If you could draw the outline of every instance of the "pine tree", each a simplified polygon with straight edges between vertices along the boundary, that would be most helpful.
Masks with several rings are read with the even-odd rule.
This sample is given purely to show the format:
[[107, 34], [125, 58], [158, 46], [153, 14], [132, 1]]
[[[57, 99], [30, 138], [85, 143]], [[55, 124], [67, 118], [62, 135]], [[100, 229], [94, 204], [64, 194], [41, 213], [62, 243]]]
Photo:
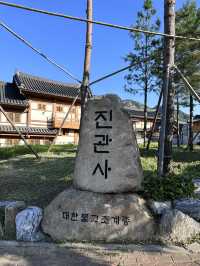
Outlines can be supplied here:
[[[128, 92], [134, 94], [143, 92], [144, 96], [144, 146], [146, 145], [147, 123], [147, 108], [148, 94], [149, 92], [159, 90], [160, 88], [161, 79], [159, 79], [160, 63], [160, 54], [159, 49], [161, 40], [156, 36], [135, 32], [130, 34], [130, 36], [134, 42], [134, 47], [133, 52], [131, 52], [125, 57], [125, 61], [130, 63], [133, 67], [129, 71], [129, 72], [125, 77], [126, 82], [125, 89]], [[135, 28], [144, 29], [142, 30], [158, 31], [160, 27], [160, 20], [156, 18], [155, 19], [156, 11], [153, 6], [152, 0], [145, 0], [143, 6], [142, 11], [138, 12], [137, 17]]]
[[[198, 91], [200, 87], [200, 47], [199, 42], [188, 40], [183, 41], [178, 39], [176, 42], [176, 63], [179, 68], [188, 80], [194, 89]], [[197, 6], [195, 1], [187, 1], [183, 6], [183, 7], [176, 12], [176, 31], [178, 35], [183, 35], [193, 37], [195, 36], [200, 37], [200, 10]], [[194, 102], [193, 98], [189, 92], [183, 88], [182, 83], [178, 74], [176, 74], [175, 77], [176, 85], [183, 96], [183, 97], [188, 99], [190, 111], [189, 130], [189, 141], [188, 143], [190, 150], [193, 150], [193, 116]]]
[[[174, 103], [175, 89], [173, 85], [173, 77], [172, 72], [170, 67], [174, 65], [175, 45], [175, 38], [164, 38], [164, 53], [163, 76], [163, 103], [162, 112], [163, 118], [162, 116], [161, 126], [159, 148], [159, 152], [158, 169], [159, 175], [166, 175], [170, 170], [170, 164], [172, 157], [172, 143], [173, 137], [174, 115]], [[175, 8], [176, 0], [164, 0], [164, 33], [171, 35], [175, 35]]]

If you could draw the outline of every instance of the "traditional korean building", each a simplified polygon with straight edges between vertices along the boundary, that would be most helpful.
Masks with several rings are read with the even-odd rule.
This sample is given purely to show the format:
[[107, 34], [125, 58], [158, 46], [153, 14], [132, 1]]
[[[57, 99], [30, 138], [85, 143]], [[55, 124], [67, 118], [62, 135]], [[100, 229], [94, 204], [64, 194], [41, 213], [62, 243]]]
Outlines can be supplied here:
[[[9, 83], [0, 81], [0, 103], [17, 128], [21, 131], [30, 144], [47, 144], [53, 140], [73, 100], [79, 92], [79, 85], [64, 83], [43, 78], [20, 72], [17, 72], [13, 77], [13, 81]], [[78, 99], [62, 128], [61, 135], [56, 138], [56, 144], [65, 144], [69, 143], [78, 144], [81, 111], [80, 104], [80, 99]], [[0, 146], [5, 146], [17, 144], [24, 144], [15, 130], [10, 124], [2, 113], [0, 111]], [[144, 124], [143, 111], [135, 109], [136, 110], [126, 110], [128, 111], [133, 124], [133, 128], [135, 129], [138, 143], [143, 142], [143, 130]], [[149, 111], [147, 121], [147, 132], [151, 129], [155, 113], [153, 111]], [[156, 141], [160, 122], [160, 116], [158, 118], [154, 135]]]
[[[59, 82], [34, 76], [20, 72], [17, 72], [13, 77], [13, 82], [11, 83], [0, 82], [0, 103], [8, 115], [15, 125], [21, 131], [31, 144], [42, 144], [47, 143], [55, 137], [57, 130], [60, 126], [73, 100], [79, 92], [79, 86], [75, 84], [71, 84]], [[72, 143], [77, 144], [78, 140], [81, 110], [80, 107], [80, 99], [78, 99], [62, 128], [61, 134], [57, 139], [55, 143], [60, 144]], [[0, 113], [0, 146], [16, 144], [21, 142], [18, 135], [2, 113]]]
[[[130, 118], [133, 124], [133, 127], [136, 133], [137, 141], [139, 143], [143, 143], [144, 135], [144, 111], [135, 109], [136, 110], [127, 110], [130, 116]], [[147, 116], [147, 137], [148, 137], [153, 124], [153, 122], [155, 115], [155, 111], [149, 111], [148, 109]], [[158, 141], [159, 136], [159, 132], [160, 122], [161, 121], [160, 117], [160, 113], [159, 112], [157, 119], [153, 136], [152, 135], [152, 140], [154, 141]]]
[[[200, 115], [195, 115], [193, 119], [193, 143], [196, 144], [200, 144]], [[188, 129], [188, 138], [189, 136], [189, 127]], [[188, 123], [189, 125], [189, 120]]]

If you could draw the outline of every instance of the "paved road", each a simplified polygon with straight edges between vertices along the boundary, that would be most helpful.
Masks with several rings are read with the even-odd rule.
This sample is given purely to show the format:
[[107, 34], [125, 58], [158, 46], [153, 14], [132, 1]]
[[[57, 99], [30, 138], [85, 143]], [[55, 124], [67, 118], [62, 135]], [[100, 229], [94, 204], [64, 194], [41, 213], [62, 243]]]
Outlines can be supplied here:
[[164, 247], [152, 245], [101, 245], [79, 244], [73, 244], [69, 243], [62, 245], [57, 245], [45, 243], [37, 244], [39, 243], [20, 243], [8, 241], [0, 241], [0, 266], [80, 266], [148, 266], [187, 266], [200, 266], [200, 253], [189, 251], [183, 248], [173, 247]]

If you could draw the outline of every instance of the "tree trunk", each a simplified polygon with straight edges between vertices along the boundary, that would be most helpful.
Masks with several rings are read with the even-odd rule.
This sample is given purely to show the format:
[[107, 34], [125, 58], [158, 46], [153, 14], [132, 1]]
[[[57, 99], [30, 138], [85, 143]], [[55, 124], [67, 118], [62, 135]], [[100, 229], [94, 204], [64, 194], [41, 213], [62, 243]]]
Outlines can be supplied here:
[[[147, 76], [145, 76], [145, 82], [144, 97], [144, 130], [143, 128], [144, 134], [144, 149], [146, 145], [147, 127], [147, 100], [148, 86], [147, 82], [148, 82], [147, 80]], [[145, 67], [146, 69], [146, 66]]]
[[[84, 111], [88, 96], [88, 88], [90, 76], [90, 68], [91, 60], [92, 42], [92, 23], [88, 22], [87, 21], [86, 37], [85, 54], [84, 67], [82, 83], [81, 88], [81, 119], [83, 116]], [[92, 0], [87, 0], [87, 18], [88, 20], [92, 20], [93, 6]]]
[[148, 74], [147, 57], [148, 56], [147, 52], [148, 46], [147, 48], [148, 42], [148, 37], [146, 34], [145, 39], [145, 80], [144, 97], [144, 130], [143, 128], [144, 136], [144, 149], [146, 145], [147, 126], [147, 103], [148, 87]]
[[[173, 134], [174, 112], [174, 89], [172, 83], [172, 73], [171, 68], [174, 64], [175, 43], [175, 39], [173, 37], [169, 38], [170, 37], [165, 37], [164, 44], [164, 75], [163, 94], [163, 98], [162, 117], [160, 137], [159, 150], [159, 158], [158, 165], [159, 175], [164, 175], [168, 173], [170, 169], [170, 163], [172, 156], [172, 144]], [[164, 25], [165, 33], [172, 35], [175, 35], [175, 0], [164, 0]]]
[[179, 149], [180, 145], [180, 138], [179, 123], [179, 102], [178, 93], [177, 96], [177, 103], [176, 101], [177, 109], [177, 146]]
[[144, 131], [143, 129], [144, 133], [144, 149], [146, 145], [147, 128], [147, 94], [148, 90], [146, 86], [146, 85], [145, 83], [145, 87], [144, 100]]
[[190, 95], [190, 113], [189, 128], [189, 137], [188, 142], [189, 150], [192, 151], [193, 151], [193, 98], [191, 94]]

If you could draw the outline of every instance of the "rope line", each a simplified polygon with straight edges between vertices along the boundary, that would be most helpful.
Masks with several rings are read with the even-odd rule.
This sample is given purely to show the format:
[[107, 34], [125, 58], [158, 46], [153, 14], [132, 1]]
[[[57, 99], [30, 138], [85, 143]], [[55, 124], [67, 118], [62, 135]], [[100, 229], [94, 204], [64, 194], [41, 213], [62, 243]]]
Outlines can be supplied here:
[[47, 153], [48, 155], [50, 151], [53, 145], [54, 145], [57, 138], [61, 133], [61, 129], [62, 129], [64, 124], [68, 117], [73, 107], [78, 99], [78, 98], [80, 95], [80, 88], [79, 91], [75, 98], [74, 99], [67, 112], [61, 124], [60, 125], [59, 129], [58, 129], [56, 134], [53, 140], [48, 149]]
[[1, 26], [7, 31], [10, 33], [19, 40], [23, 42], [24, 44], [30, 48], [44, 59], [47, 61], [51, 64], [58, 68], [66, 74], [67, 76], [81, 84], [81, 81], [78, 79], [65, 68], [60, 65], [57, 63], [52, 59], [38, 49], [32, 46], [32, 44], [24, 39], [24, 38], [15, 32], [9, 27], [4, 23], [1, 20], [0, 22], [0, 26]]
[[160, 32], [150, 31], [136, 28], [125, 26], [114, 24], [104, 22], [100, 21], [90, 20], [79, 17], [66, 15], [61, 13], [52, 12], [44, 10], [33, 8], [25, 6], [12, 3], [4, 2], [5, 1], [0, 1], [0, 5], [21, 9], [28, 11], [34, 12], [47, 15], [73, 20], [81, 22], [92, 23], [98, 25], [104, 26], [117, 29], [124, 30], [132, 32], [138, 32], [146, 34], [156, 35], [164, 37], [179, 39], [196, 41], [200, 41], [200, 38], [189, 37], [185, 36], [176, 35], [172, 35]]
[[97, 83], [108, 78], [120, 73], [124, 71], [129, 69], [135, 65], [133, 64], [130, 65], [126, 67], [124, 67], [118, 70], [106, 75], [102, 77], [97, 79], [97, 80], [92, 81], [89, 85], [89, 86], [93, 86], [92, 85]]
[[177, 66], [175, 64], [171, 67], [175, 69], [180, 76], [181, 78], [189, 89], [194, 98], [199, 102], [200, 102], [200, 97], [196, 91], [194, 89], [188, 80]]

